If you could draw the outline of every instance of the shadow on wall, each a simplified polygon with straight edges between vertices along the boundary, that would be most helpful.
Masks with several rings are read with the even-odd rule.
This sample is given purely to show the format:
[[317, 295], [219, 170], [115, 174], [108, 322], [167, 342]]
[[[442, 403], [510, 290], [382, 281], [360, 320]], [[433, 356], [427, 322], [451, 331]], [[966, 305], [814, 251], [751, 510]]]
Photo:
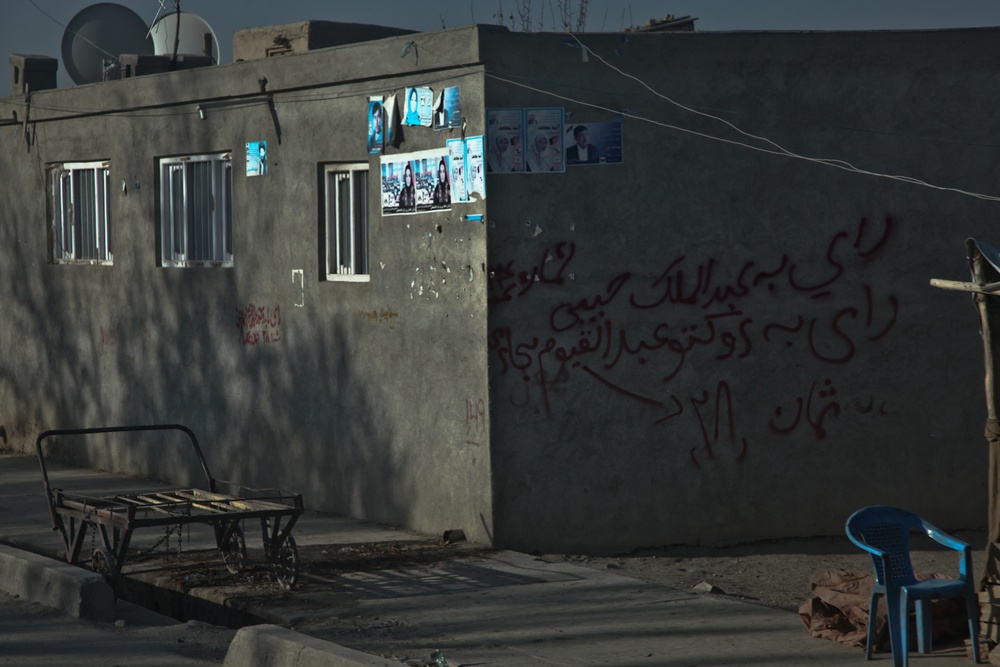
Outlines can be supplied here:
[[[32, 151], [39, 178], [29, 193], [0, 198], [0, 299], [5, 317], [0, 325], [0, 419], [15, 448], [32, 452], [36, 435], [47, 429], [154, 423], [181, 423], [195, 431], [214, 476], [256, 487], [279, 486], [303, 493], [307, 508], [403, 524], [407, 515], [409, 455], [391, 451], [392, 426], [374, 416], [380, 389], [360, 372], [358, 356], [349, 352], [355, 332], [334, 320], [333, 309], [307, 311], [276, 300], [271, 289], [263, 289], [247, 263], [234, 269], [152, 269], [155, 228], [151, 203], [153, 187], [129, 198], [147, 197], [144, 207], [130, 201], [120, 205], [142, 224], [116, 224], [114, 266], [51, 266], [37, 196], [45, 190], [45, 136], [40, 132]], [[201, 475], [165, 448], [159, 454], [151, 446], [139, 457], [122, 438], [103, 439], [99, 444], [111, 446], [111, 455], [99, 455], [100, 447], [87, 448], [86, 464], [181, 484], [198, 483]], [[247, 305], [265, 301], [280, 312], [281, 341], [246, 346], [238, 318]], [[258, 242], [269, 243], [272, 230], [264, 230]]]

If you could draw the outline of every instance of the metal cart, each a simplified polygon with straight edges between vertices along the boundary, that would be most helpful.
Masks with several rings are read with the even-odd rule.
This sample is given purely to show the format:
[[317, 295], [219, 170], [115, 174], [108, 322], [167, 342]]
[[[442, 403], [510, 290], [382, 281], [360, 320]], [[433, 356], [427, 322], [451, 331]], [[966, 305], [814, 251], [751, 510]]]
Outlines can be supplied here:
[[[236, 574], [244, 569], [247, 557], [242, 521], [257, 518], [261, 522], [264, 556], [272, 564], [277, 582], [288, 591], [295, 585], [298, 574], [298, 551], [291, 531], [303, 510], [302, 495], [278, 489], [255, 490], [237, 485], [239, 496], [219, 493], [218, 482], [211, 474], [194, 433], [182, 424], [167, 424], [52, 430], [41, 433], [36, 440], [36, 449], [54, 530], [61, 532], [66, 550], [66, 561], [78, 564], [88, 529], [100, 536], [99, 544], [92, 538], [91, 566], [116, 585], [127, 557], [133, 531], [143, 528], [182, 526], [186, 524], [207, 524], [213, 527], [217, 547], [229, 572]], [[126, 432], [148, 432], [165, 430], [180, 431], [188, 436], [207, 480], [207, 490], [196, 488], [142, 492], [95, 497], [71, 494], [50, 485], [42, 444], [45, 439], [56, 436], [73, 436]]]

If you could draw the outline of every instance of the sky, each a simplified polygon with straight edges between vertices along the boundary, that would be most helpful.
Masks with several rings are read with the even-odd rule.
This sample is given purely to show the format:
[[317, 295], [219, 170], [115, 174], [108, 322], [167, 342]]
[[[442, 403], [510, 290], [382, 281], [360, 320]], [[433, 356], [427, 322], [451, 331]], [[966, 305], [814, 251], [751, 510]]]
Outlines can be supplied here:
[[[736, 30], [849, 30], [928, 29], [967, 27], [1000, 26], [1000, 0], [785, 0], [589, 0], [585, 30], [615, 32], [667, 14], [696, 17], [695, 29], [705, 31]], [[180, 0], [181, 10], [198, 14], [209, 23], [218, 38], [221, 63], [232, 62], [232, 34], [240, 28], [289, 23], [308, 19], [380, 24], [422, 31], [480, 23], [503, 24], [520, 30], [519, 10], [527, 1], [532, 8], [532, 31], [562, 29], [556, 0], [317, 0]], [[65, 28], [79, 11], [95, 3], [91, 0], [0, 0], [0, 53], [38, 54], [61, 58], [61, 43]], [[175, 0], [119, 0], [114, 3], [131, 9], [149, 25], [164, 5], [166, 12], [175, 10]], [[72, 85], [63, 63], [59, 65], [59, 86]], [[569, 5], [578, 6], [580, 0], [565, 0]]]

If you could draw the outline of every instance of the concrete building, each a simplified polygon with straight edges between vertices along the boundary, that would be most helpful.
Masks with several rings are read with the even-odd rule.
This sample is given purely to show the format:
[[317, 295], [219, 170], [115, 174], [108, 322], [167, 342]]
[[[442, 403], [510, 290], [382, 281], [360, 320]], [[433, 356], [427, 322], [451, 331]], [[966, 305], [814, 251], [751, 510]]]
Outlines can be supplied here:
[[[626, 551], [641, 546], [732, 542], [840, 533], [850, 511], [877, 502], [907, 506], [946, 527], [983, 527], [987, 511], [981, 344], [969, 299], [928, 286], [929, 278], [966, 279], [965, 237], [999, 241], [996, 201], [968, 193], [998, 194], [997, 116], [989, 103], [1000, 84], [993, 51], [1000, 29], [850, 33], [741, 33], [517, 34], [484, 25], [414, 34], [364, 33], [370, 41], [317, 48], [310, 26], [296, 25], [294, 38], [254, 30], [241, 62], [53, 90], [18, 89], [0, 104], [0, 174], [0, 420], [10, 447], [28, 450], [46, 428], [180, 422], [196, 431], [218, 478], [301, 490], [309, 507], [436, 533], [460, 527], [473, 540], [526, 550]], [[163, 442], [138, 448], [116, 440], [73, 450], [92, 465], [185, 483], [192, 474]], [[432, 198], [442, 159], [452, 184], [447, 204]], [[415, 201], [398, 194], [415, 175]]]

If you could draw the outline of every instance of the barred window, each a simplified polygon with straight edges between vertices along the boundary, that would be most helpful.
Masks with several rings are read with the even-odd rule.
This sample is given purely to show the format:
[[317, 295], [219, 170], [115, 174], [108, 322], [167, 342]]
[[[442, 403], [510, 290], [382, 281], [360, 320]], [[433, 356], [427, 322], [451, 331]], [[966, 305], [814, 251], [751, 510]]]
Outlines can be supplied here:
[[368, 164], [331, 165], [326, 168], [325, 200], [326, 214], [326, 266], [327, 280], [356, 281], [369, 281], [368, 236]]
[[51, 258], [53, 263], [64, 264], [78, 263], [101, 264], [112, 264], [110, 197], [110, 173], [108, 162], [55, 163], [49, 167], [51, 194], [50, 209], [52, 213], [51, 230]]
[[160, 265], [171, 267], [204, 266], [233, 266], [232, 175], [231, 153], [167, 158], [160, 160]]

